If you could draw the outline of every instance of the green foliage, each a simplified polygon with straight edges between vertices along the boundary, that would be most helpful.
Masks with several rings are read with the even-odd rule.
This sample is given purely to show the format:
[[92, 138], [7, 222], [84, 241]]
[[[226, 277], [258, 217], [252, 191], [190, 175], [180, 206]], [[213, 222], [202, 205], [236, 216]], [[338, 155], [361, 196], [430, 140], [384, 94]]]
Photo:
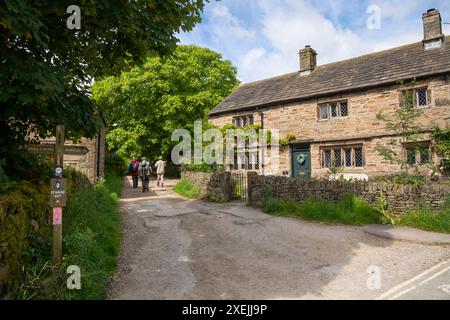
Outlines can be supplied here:
[[446, 209], [436, 212], [424, 209], [420, 209], [415, 211], [408, 212], [400, 216], [397, 223], [399, 225], [416, 228], [431, 231], [445, 233], [450, 233], [450, 209], [446, 207]]
[[286, 137], [279, 140], [279, 145], [281, 146], [285, 146], [289, 145], [290, 142], [296, 139], [296, 136], [293, 134], [288, 134], [285, 136]]
[[396, 225], [395, 219], [388, 211], [388, 203], [386, 198], [384, 195], [383, 191], [380, 191], [380, 195], [377, 200], [378, 208], [378, 209], [382, 216], [380, 221], [384, 224]]
[[81, 30], [69, 30], [66, 26], [66, 19], [71, 15], [64, 12], [72, 2], [64, 1], [44, 0], [40, 1], [6, 0], [0, 3], [0, 59], [2, 70], [0, 74], [0, 107], [2, 111], [0, 117], [0, 156], [21, 145], [28, 130], [44, 136], [53, 134], [55, 125], [61, 123], [65, 124], [67, 137], [93, 136], [99, 125], [98, 113], [90, 95], [90, 84], [94, 78], [115, 74], [138, 63], [149, 54], [164, 54], [172, 52], [178, 40], [175, 35], [181, 31], [190, 31], [201, 19], [200, 15], [204, 5], [204, 0], [141, 0], [137, 1], [81, 0], [76, 3], [81, 9]]
[[329, 222], [334, 222], [353, 225], [362, 225], [370, 223], [377, 223], [381, 221], [379, 212], [364, 201], [350, 194], [344, 197], [339, 203], [335, 204], [319, 199], [309, 199], [300, 203], [290, 199], [279, 199], [269, 198], [266, 202], [263, 208], [264, 212], [276, 215], [287, 216], [296, 216], [308, 219]]
[[107, 142], [110, 149], [125, 157], [133, 155], [152, 157], [163, 155], [168, 156], [172, 148], [177, 142], [171, 142], [171, 135], [174, 130], [184, 128], [193, 133], [194, 120], [203, 120], [206, 126], [209, 111], [223, 100], [239, 83], [236, 77], [236, 70], [229, 61], [224, 60], [221, 55], [208, 49], [191, 46], [179, 46], [171, 57], [149, 57], [142, 67], [136, 67], [116, 77], [109, 77], [95, 83], [93, 90], [93, 96], [99, 106], [104, 110], [111, 125], [107, 135]]
[[436, 151], [442, 154], [443, 155], [443, 159], [441, 160], [440, 167], [444, 170], [450, 170], [450, 129], [441, 129], [437, 127], [433, 130], [432, 136], [436, 144], [435, 145]]
[[191, 199], [194, 198], [198, 198], [200, 195], [200, 191], [191, 183], [187, 181], [182, 180], [176, 184], [173, 188], [174, 191], [179, 194], [183, 196]]
[[[23, 279], [16, 298], [24, 299], [105, 299], [107, 284], [110, 276], [116, 267], [116, 257], [119, 251], [120, 239], [120, 222], [117, 203], [122, 186], [122, 179], [111, 172], [107, 172], [105, 180], [97, 183], [95, 186], [82, 183], [75, 188], [68, 200], [68, 206], [64, 209], [63, 254], [63, 262], [59, 265], [52, 265], [50, 258], [51, 238], [47, 237], [32, 241], [30, 246], [24, 253]], [[69, 265], [76, 265], [80, 267], [82, 286], [81, 290], [69, 290], [66, 286], [67, 275], [66, 270]], [[75, 178], [72, 174], [70, 179]]]
[[410, 185], [417, 186], [422, 185], [426, 182], [424, 177], [420, 175], [409, 174], [405, 172], [402, 173], [385, 176], [379, 176], [375, 178], [375, 181], [378, 182], [391, 183], [403, 185]]
[[192, 164], [186, 165], [186, 169], [189, 171], [198, 172], [218, 172], [216, 173], [224, 172], [224, 166], [222, 165], [212, 164], [214, 165], [209, 165], [205, 163], [201, 163], [203, 164]]
[[[6, 259], [6, 271], [7, 277], [0, 286], [1, 289], [0, 296], [13, 291], [17, 287], [19, 282], [23, 279], [23, 275], [22, 271], [24, 260], [22, 253], [26, 251], [33, 239], [50, 238], [49, 227], [47, 223], [49, 214], [48, 199], [49, 190], [48, 184], [38, 183], [31, 183], [27, 181], [20, 181], [18, 182], [13, 182], [4, 189], [0, 195], [0, 245], [5, 244], [9, 253]], [[32, 220], [40, 226], [39, 231], [33, 231], [32, 224]]]
[[[424, 112], [419, 108], [415, 106], [414, 99], [414, 91], [401, 84], [401, 90], [403, 94], [402, 98], [402, 102], [400, 106], [393, 114], [387, 115], [380, 112], [377, 116], [377, 119], [384, 122], [386, 131], [391, 132], [395, 134], [387, 144], [377, 144], [375, 150], [380, 155], [386, 160], [399, 165], [406, 173], [411, 167], [418, 171], [418, 168], [426, 163], [414, 164], [415, 165], [408, 164], [407, 157], [405, 157], [405, 145], [407, 142], [409, 152], [416, 152], [421, 150], [422, 146], [420, 142], [422, 138], [423, 129], [420, 123], [420, 119], [425, 116]], [[415, 84], [412, 81], [412, 86]]]

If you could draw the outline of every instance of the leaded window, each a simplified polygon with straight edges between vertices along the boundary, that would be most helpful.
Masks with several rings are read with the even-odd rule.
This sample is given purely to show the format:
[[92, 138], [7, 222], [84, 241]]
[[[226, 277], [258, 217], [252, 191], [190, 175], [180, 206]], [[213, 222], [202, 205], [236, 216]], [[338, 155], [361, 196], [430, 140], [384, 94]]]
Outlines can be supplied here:
[[335, 102], [323, 104], [320, 104], [319, 107], [318, 115], [320, 120], [324, 120], [336, 118], [347, 117], [349, 112], [348, 107], [348, 102], [346, 101], [338, 101], [340, 102]]
[[344, 147], [326, 147], [322, 149], [322, 168], [339, 167], [364, 167], [364, 157], [363, 150], [361, 146], [346, 146]]

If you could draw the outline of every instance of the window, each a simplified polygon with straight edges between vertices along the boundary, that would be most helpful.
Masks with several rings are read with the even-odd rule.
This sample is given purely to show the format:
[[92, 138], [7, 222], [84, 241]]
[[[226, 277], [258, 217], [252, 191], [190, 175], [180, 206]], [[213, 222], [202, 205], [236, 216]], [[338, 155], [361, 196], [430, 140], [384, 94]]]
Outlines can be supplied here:
[[425, 142], [423, 143], [418, 144], [420, 145], [412, 145], [406, 146], [406, 161], [408, 165], [413, 165], [430, 163], [431, 159], [430, 142]]
[[334, 152], [334, 160], [335, 158], [334, 165], [336, 167], [341, 167], [342, 165], [341, 149], [335, 149]]
[[340, 147], [322, 148], [322, 168], [339, 167], [364, 167], [364, 157], [363, 153], [362, 146], [354, 146], [350, 147]]
[[418, 89], [410, 89], [403, 91], [402, 95], [401, 96], [401, 106], [409, 105], [413, 104], [416, 107], [425, 107], [429, 106], [430, 102], [430, 94], [428, 89], [426, 88], [420, 88]]
[[415, 105], [419, 107], [424, 107], [428, 106], [428, 90], [426, 89], [417, 89], [419, 90], [415, 90]]
[[237, 147], [234, 150], [234, 163], [228, 165], [230, 170], [259, 170], [260, 166], [258, 149], [253, 149], [251, 150], [247, 149], [239, 151]]
[[346, 149], [344, 150], [345, 154], [345, 166], [347, 167], [351, 167], [352, 165], [352, 149]]
[[356, 148], [354, 149], [355, 159], [355, 167], [363, 167], [363, 155], [362, 148]]
[[327, 168], [331, 167], [332, 160], [331, 159], [331, 150], [325, 150], [324, 153], [324, 162], [323, 166]]
[[236, 128], [248, 126], [254, 124], [254, 116], [252, 115], [246, 115], [242, 116], [237, 116], [233, 118], [233, 121], [234, 125]]
[[320, 119], [328, 119], [328, 106], [326, 105], [321, 105], [320, 108]]
[[339, 102], [335, 102], [324, 104], [319, 105], [319, 119], [322, 120], [326, 120], [332, 118], [348, 117], [348, 105], [347, 101], [341, 101]]

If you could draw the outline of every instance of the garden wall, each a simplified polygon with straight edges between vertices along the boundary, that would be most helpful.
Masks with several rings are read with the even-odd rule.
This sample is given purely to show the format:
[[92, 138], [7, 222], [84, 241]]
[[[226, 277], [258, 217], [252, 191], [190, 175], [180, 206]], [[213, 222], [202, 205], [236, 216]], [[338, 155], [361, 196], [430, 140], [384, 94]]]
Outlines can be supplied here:
[[228, 185], [229, 181], [229, 173], [227, 172], [220, 173], [208, 172], [195, 172], [187, 171], [185, 172], [181, 172], [181, 180], [189, 182], [195, 186], [200, 192], [200, 198], [208, 198], [213, 200], [224, 201], [229, 201], [229, 189]]
[[434, 210], [438, 210], [442, 209], [444, 203], [450, 192], [450, 186], [435, 184], [429, 184], [421, 186], [401, 185], [383, 183], [363, 182], [343, 182], [319, 180], [308, 180], [297, 178], [278, 176], [263, 176], [252, 173], [248, 173], [249, 204], [261, 207], [263, 198], [269, 196], [275, 198], [289, 198], [299, 201], [303, 201], [309, 198], [320, 198], [332, 202], [336, 202], [340, 200], [348, 193], [352, 193], [376, 207], [382, 192], [388, 204], [388, 211], [396, 213], [402, 213], [406, 211], [416, 209], [422, 205]]

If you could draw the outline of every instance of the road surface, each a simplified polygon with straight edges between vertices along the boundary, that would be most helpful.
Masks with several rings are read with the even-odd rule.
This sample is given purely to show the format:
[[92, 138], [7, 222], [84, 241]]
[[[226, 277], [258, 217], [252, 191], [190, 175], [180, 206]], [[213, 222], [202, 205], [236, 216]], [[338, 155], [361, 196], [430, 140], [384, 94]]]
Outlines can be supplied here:
[[[152, 192], [144, 194], [138, 190], [132, 190], [128, 179], [121, 200], [121, 205], [124, 236], [117, 271], [113, 278], [108, 295], [108, 299], [378, 299], [413, 299], [417, 298], [450, 299], [450, 272], [445, 269], [450, 258], [450, 248], [445, 246], [431, 246], [380, 238], [363, 232], [362, 227], [358, 227], [312, 222], [295, 219], [269, 216], [257, 209], [238, 204], [216, 204], [182, 198], [170, 191], [175, 181], [167, 181], [164, 189], [156, 189], [153, 181]], [[422, 282], [437, 274], [434, 278]]]

